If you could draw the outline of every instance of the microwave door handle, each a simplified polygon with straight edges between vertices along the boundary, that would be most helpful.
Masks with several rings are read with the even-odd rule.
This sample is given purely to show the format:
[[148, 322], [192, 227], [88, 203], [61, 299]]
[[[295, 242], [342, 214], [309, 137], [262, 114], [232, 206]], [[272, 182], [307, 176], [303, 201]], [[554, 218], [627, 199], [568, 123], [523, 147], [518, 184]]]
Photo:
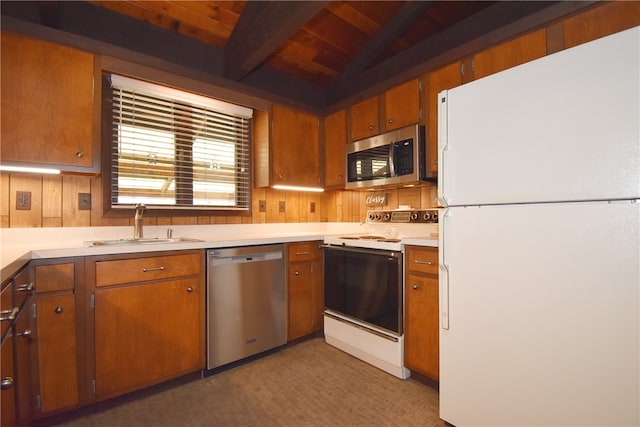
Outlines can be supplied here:
[[389, 146], [389, 157], [388, 155], [389, 167], [390, 177], [394, 177], [396, 176], [395, 169], [394, 148], [394, 143], [392, 142]]

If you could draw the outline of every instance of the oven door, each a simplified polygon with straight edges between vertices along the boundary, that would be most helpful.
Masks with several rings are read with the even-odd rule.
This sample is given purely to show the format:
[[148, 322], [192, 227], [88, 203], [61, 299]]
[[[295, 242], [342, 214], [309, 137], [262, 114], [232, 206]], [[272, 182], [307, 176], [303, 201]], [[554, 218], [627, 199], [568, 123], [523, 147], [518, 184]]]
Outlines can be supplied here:
[[324, 272], [325, 306], [328, 313], [335, 313], [398, 336], [403, 335], [403, 296], [402, 275], [403, 253], [343, 246], [324, 246]]

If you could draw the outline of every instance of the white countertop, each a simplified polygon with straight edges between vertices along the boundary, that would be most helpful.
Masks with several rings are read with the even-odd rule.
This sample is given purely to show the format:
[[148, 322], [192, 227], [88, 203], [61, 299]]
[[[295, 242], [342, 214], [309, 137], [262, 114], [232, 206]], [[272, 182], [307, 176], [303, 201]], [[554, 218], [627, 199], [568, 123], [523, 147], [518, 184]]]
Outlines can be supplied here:
[[[97, 240], [114, 240], [132, 237], [133, 227], [6, 228], [0, 230], [0, 268], [4, 268], [19, 258], [40, 259], [64, 257], [177, 250], [215, 248], [313, 240], [322, 240], [325, 235], [367, 233], [367, 224], [339, 222], [341, 223], [305, 223], [229, 224], [172, 226], [144, 226], [144, 238], [165, 238], [168, 228], [172, 229], [174, 238], [191, 238], [203, 240], [200, 242], [160, 243], [127, 245], [87, 246], [87, 242]], [[438, 246], [438, 239], [432, 235], [433, 229], [424, 229], [425, 237], [403, 237], [401, 243], [426, 246]]]

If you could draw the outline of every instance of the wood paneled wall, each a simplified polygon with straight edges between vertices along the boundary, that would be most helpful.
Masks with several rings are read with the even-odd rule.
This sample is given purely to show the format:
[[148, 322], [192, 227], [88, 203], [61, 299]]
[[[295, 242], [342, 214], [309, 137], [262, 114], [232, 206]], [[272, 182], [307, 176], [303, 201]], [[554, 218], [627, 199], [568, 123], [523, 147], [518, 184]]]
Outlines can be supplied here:
[[[102, 214], [102, 191], [100, 178], [94, 178], [72, 175], [42, 175], [1, 173], [0, 178], [0, 224], [2, 228], [47, 227], [132, 226], [133, 210], [130, 218], [105, 218]], [[284, 191], [267, 188], [259, 188], [252, 191], [252, 215], [247, 217], [233, 216], [161, 217], [144, 216], [145, 225], [179, 225], [212, 224], [313, 222], [360, 222], [365, 220], [367, 209], [364, 198], [371, 192], [343, 191], [332, 191], [324, 193], [312, 193]], [[387, 194], [387, 205], [376, 209], [394, 209], [401, 205], [409, 205], [414, 208], [430, 208], [436, 204], [436, 186], [431, 186], [379, 191]], [[16, 200], [18, 192], [31, 192], [31, 210], [18, 210]], [[90, 210], [78, 210], [78, 198], [80, 193], [90, 193], [92, 201]], [[266, 200], [266, 212], [259, 212], [259, 200]], [[285, 201], [285, 212], [279, 212], [279, 206], [281, 201]], [[312, 203], [316, 206], [313, 213], [311, 207]]]

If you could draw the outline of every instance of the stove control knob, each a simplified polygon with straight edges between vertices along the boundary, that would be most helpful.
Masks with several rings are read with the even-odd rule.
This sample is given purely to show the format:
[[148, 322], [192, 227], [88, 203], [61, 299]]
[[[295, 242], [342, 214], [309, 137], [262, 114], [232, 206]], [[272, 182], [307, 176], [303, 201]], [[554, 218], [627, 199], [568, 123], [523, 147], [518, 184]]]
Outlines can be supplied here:
[[426, 212], [423, 217], [423, 218], [425, 221], [429, 221], [430, 217], [431, 219], [431, 214], [428, 212]]
[[433, 222], [437, 222], [438, 220], [438, 214], [439, 213], [435, 212], [431, 215], [431, 218]]
[[374, 218], [376, 219], [374, 220], [379, 220], [381, 219], [381, 215], [378, 213], [376, 213]]
[[374, 220], [375, 218], [375, 214], [373, 213], [369, 213], [368, 216], [369, 220]]
[[411, 220], [413, 221], [417, 220], [419, 216], [418, 217], [418, 213], [412, 213], [410, 217]]
[[385, 213], [384, 218], [387, 222], [388, 221], [391, 219], [391, 214], [389, 213]]

